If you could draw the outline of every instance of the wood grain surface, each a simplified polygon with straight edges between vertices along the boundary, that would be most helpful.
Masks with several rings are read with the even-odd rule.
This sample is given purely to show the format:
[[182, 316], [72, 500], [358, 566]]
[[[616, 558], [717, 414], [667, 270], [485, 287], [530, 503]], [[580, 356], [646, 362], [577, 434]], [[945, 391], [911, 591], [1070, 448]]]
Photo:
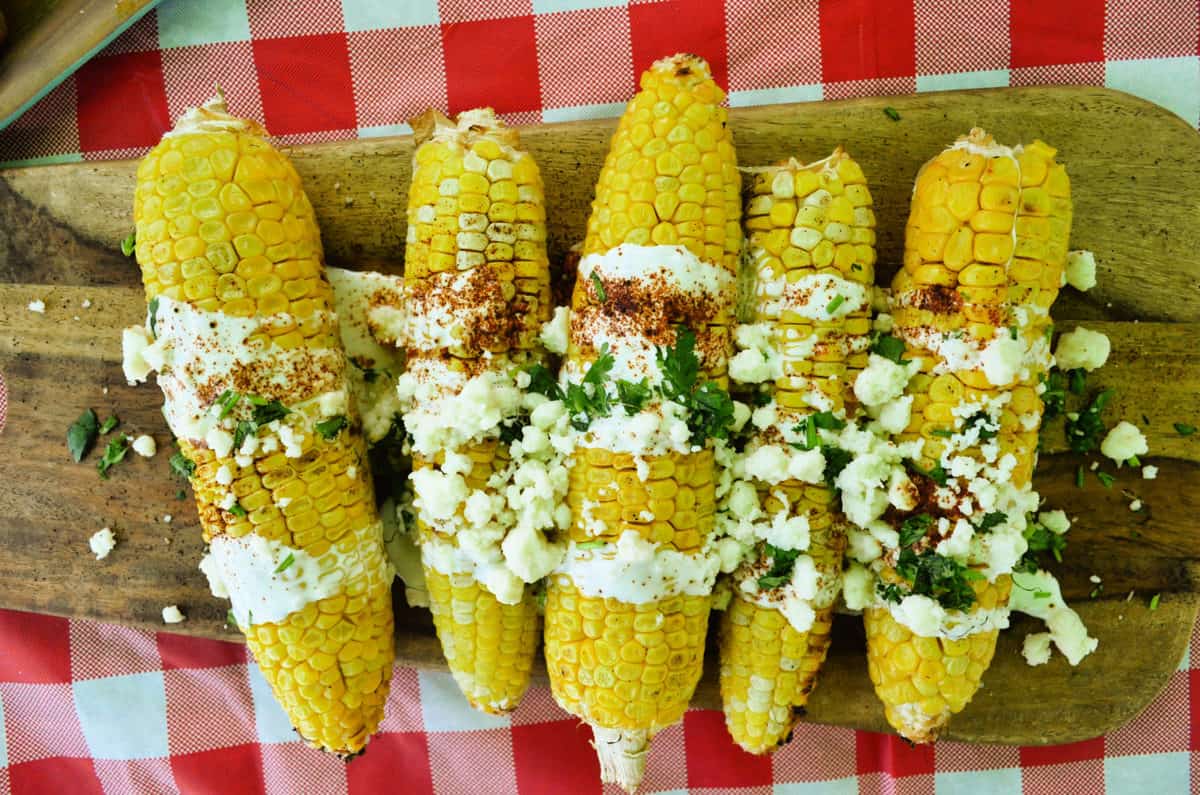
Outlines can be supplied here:
[[[753, 166], [791, 155], [814, 160], [842, 142], [864, 166], [877, 202], [882, 280], [898, 264], [911, 181], [919, 165], [972, 125], [983, 125], [1008, 144], [1040, 137], [1056, 146], [1072, 177], [1077, 212], [1072, 247], [1093, 249], [1100, 264], [1099, 286], [1084, 296], [1066, 289], [1054, 312], [1062, 330], [1081, 322], [1112, 337], [1113, 357], [1088, 385], [1119, 390], [1107, 417], [1132, 421], [1145, 430], [1159, 475], [1154, 481], [1104, 463], [1118, 481], [1107, 490], [1089, 473], [1083, 490], [1073, 482], [1080, 458], [1066, 452], [1060, 433], [1050, 433], [1036, 483], [1048, 503], [1075, 516], [1066, 562], [1056, 570], [1101, 647], [1075, 669], [1057, 655], [1051, 664], [1030, 670], [1018, 653], [1022, 639], [1037, 623], [1019, 618], [1003, 636], [984, 688], [952, 725], [950, 736], [961, 740], [1012, 743], [1066, 742], [1099, 735], [1131, 719], [1161, 690], [1184, 653], [1200, 601], [1200, 537], [1193, 528], [1200, 508], [1200, 438], [1177, 435], [1173, 422], [1200, 423], [1200, 137], [1181, 120], [1142, 100], [1096, 88], [1030, 88], [737, 109], [730, 113], [741, 163]], [[9, 426], [0, 436], [0, 598], [3, 606], [162, 629], [160, 608], [178, 603], [189, 619], [171, 630], [235, 640], [241, 635], [223, 626], [227, 604], [210, 596], [196, 564], [202, 552], [195, 509], [168, 472], [169, 438], [154, 386], [126, 387], [120, 369], [120, 329], [144, 316], [138, 269], [117, 248], [130, 227], [133, 162], [102, 162], [0, 172], [0, 366], [10, 393]], [[399, 272], [411, 144], [406, 137], [300, 147], [291, 152], [319, 216], [330, 264]], [[552, 257], [557, 259], [582, 233], [592, 190], [615, 120], [547, 126], [524, 131], [524, 140], [541, 162], [549, 201]], [[846, 615], [836, 621], [834, 647], [808, 711], [809, 721], [884, 730], [886, 726], [867, 678], [860, 620]], [[119, 413], [126, 433], [149, 432], [159, 441], [159, 456], [121, 463], [108, 481], [99, 480], [92, 460], [73, 465], [65, 447], [66, 428], [89, 405], [101, 416]], [[440, 654], [427, 612], [407, 609], [397, 590], [398, 656], [404, 664], [440, 666]], [[115, 529], [120, 544], [107, 560], [97, 563], [87, 549], [87, 538], [105, 524]], [[719, 707], [714, 665], [710, 664], [695, 703]], [[25, 309], [34, 298], [47, 302], [44, 316]], [[1093, 573], [1103, 579], [1103, 592], [1091, 599]], [[1136, 495], [1146, 507], [1135, 514], [1127, 506]], [[898, 123], [882, 113], [886, 105], [900, 111]], [[1157, 611], [1147, 609], [1153, 594], [1162, 594]]]

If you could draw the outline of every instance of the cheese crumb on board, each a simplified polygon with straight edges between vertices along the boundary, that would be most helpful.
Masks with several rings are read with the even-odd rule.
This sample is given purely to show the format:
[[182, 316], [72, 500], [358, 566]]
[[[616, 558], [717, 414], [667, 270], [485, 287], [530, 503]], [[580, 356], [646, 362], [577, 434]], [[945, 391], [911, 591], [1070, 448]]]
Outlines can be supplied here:
[[1122, 421], [1108, 432], [1101, 445], [1101, 451], [1104, 455], [1120, 464], [1125, 462], [1134, 457], [1148, 453], [1148, 445], [1144, 435], [1138, 428], [1128, 421]]
[[1142, 474], [1143, 479], [1152, 480], [1157, 478], [1158, 470], [1157, 466], [1148, 465], [1143, 467]]
[[139, 455], [146, 458], [154, 457], [157, 450], [155, 441], [151, 436], [143, 434], [134, 439], [131, 445], [132, 449]]
[[1068, 253], [1066, 267], [1064, 275], [1066, 283], [1081, 291], [1087, 291], [1096, 286], [1096, 264], [1094, 255], [1091, 251], [1081, 250], [1076, 250]]
[[1022, 653], [1027, 663], [1031, 666], [1041, 665], [1049, 662], [1051, 655], [1051, 641], [1052, 637], [1049, 632], [1029, 634], [1024, 640]]
[[45, 314], [45, 302], [41, 300], [30, 301], [27, 307], [29, 311], [40, 314]]
[[1087, 371], [1093, 371], [1104, 365], [1108, 358], [1111, 350], [1110, 340], [1105, 334], [1081, 327], [1062, 335], [1054, 354], [1057, 365], [1062, 371], [1081, 368]]
[[93, 534], [89, 539], [89, 546], [91, 550], [95, 555], [97, 560], [106, 558], [116, 545], [116, 540], [111, 528], [105, 527]]
[[162, 609], [162, 618], [164, 623], [171, 624], [181, 623], [187, 619], [176, 605], [170, 605]]

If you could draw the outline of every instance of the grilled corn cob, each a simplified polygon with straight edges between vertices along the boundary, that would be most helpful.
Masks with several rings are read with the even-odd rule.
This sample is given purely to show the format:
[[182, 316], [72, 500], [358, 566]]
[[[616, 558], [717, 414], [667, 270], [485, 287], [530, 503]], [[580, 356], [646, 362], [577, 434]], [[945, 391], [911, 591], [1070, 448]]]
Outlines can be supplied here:
[[[533, 157], [520, 150], [516, 131], [505, 128], [489, 109], [462, 112], [456, 123], [432, 110], [413, 122], [417, 142], [409, 201], [406, 264], [409, 322], [405, 337], [410, 371], [431, 388], [415, 398], [414, 413], [407, 415], [410, 431], [425, 423], [456, 423], [454, 416], [438, 416], [439, 401], [462, 399], [467, 380], [492, 375], [503, 378], [516, 367], [534, 363], [539, 355], [538, 331], [551, 309], [542, 181]], [[435, 624], [449, 667], [466, 698], [477, 709], [499, 714], [514, 709], [528, 686], [537, 633], [537, 608], [532, 590], [497, 559], [504, 534], [489, 513], [481, 518], [469, 508], [467, 494], [485, 504], [504, 497], [497, 482], [511, 466], [508, 442], [500, 442], [500, 422], [442, 444], [415, 445], [414, 482], [426, 583]], [[493, 531], [491, 576], [468, 559], [467, 543]], [[462, 499], [446, 506], [442, 487], [448, 483], [463, 488]]]
[[[700, 675], [715, 565], [705, 551], [714, 523], [714, 455], [711, 445], [656, 443], [673, 416], [685, 439], [689, 432], [670, 402], [653, 402], [647, 407], [594, 424], [577, 449], [568, 493], [573, 512], [567, 564], [549, 579], [546, 608], [546, 657], [553, 693], [560, 706], [592, 725], [603, 778], [634, 790], [642, 775], [651, 737], [683, 715]], [[721, 92], [702, 58], [680, 55], [657, 61], [641, 78], [641, 89], [623, 114], [599, 178], [573, 298], [570, 340], [564, 374], [578, 376], [603, 357], [610, 357], [614, 375], [655, 387], [666, 377], [655, 364], [655, 347], [681, 346], [680, 324], [696, 335], [699, 365], [716, 386], [724, 385], [736, 266], [741, 240], [738, 172]]]
[[[924, 441], [920, 469], [928, 474], [946, 463], [951, 480], [944, 495], [919, 501], [937, 523], [969, 520], [976, 529], [995, 510], [1001, 527], [991, 533], [1022, 531], [1025, 512], [1036, 509], [1036, 495], [1030, 488], [1042, 407], [1036, 389], [1037, 371], [1045, 366], [1049, 351], [1044, 333], [1065, 257], [1071, 210], [1066, 172], [1053, 161], [1054, 151], [1040, 142], [1017, 152], [998, 145], [979, 129], [926, 164], [918, 175], [907, 229], [904, 266], [893, 281], [896, 333], [907, 342], [905, 358], [921, 360], [920, 372], [911, 379], [907, 392], [913, 397], [911, 422], [899, 439]], [[992, 619], [1005, 611], [1010, 592], [1012, 559], [993, 555], [984, 567], [972, 548], [971, 601], [956, 632], [917, 633], [884, 604], [865, 609], [869, 672], [891, 725], [912, 742], [932, 742], [951, 717], [970, 702], [994, 653], [997, 633], [1006, 623]], [[882, 587], [907, 584], [897, 567], [883, 570]], [[928, 536], [916, 544], [924, 553], [943, 548]], [[1005, 504], [992, 505], [998, 492], [1010, 494]], [[941, 544], [954, 544], [943, 531]], [[979, 487], [972, 477], [991, 482]]]
[[[757, 442], [780, 441], [781, 429], [794, 427], [818, 405], [841, 415], [855, 396], [850, 387], [866, 362], [871, 325], [868, 292], [874, 280], [874, 215], [865, 177], [855, 162], [839, 148], [832, 156], [807, 166], [793, 161], [753, 172], [746, 195], [745, 224], [749, 265], [756, 278], [755, 321], [767, 324], [781, 363], [773, 389], [778, 418], [775, 425], [761, 430]], [[802, 611], [799, 630], [780, 607], [781, 600], [795, 598], [789, 581], [760, 592], [754, 582], [772, 568], [771, 554], [764, 541], [734, 576], [733, 598], [721, 622], [721, 690], [727, 727], [737, 744], [751, 753], [768, 753], [787, 739], [793, 724], [793, 709], [804, 707], [829, 647], [833, 605], [840, 583], [845, 536], [829, 487], [788, 478], [773, 487], [759, 486], [766, 514], [773, 516], [781, 512], [806, 518], [810, 535], [806, 554], [814, 563], [821, 586], [813, 599], [801, 599], [813, 612]], [[850, 302], [851, 289], [841, 289], [831, 277], [863, 287], [856, 292], [862, 300], [826, 311], [835, 294]], [[780, 504], [777, 494], [785, 494], [791, 505]]]
[[331, 289], [324, 276], [319, 231], [299, 178], [289, 161], [269, 144], [258, 124], [229, 116], [220, 97], [189, 113], [139, 164], [134, 205], [137, 257], [150, 307], [148, 329], [126, 330], [127, 361], [136, 380], [155, 365], [166, 397], [165, 412], [190, 468], [204, 538], [212, 546], [202, 565], [217, 595], [229, 595], [253, 655], [298, 732], [312, 745], [346, 756], [360, 752], [380, 722], [389, 686], [394, 643], [390, 580], [363, 439], [348, 390]]

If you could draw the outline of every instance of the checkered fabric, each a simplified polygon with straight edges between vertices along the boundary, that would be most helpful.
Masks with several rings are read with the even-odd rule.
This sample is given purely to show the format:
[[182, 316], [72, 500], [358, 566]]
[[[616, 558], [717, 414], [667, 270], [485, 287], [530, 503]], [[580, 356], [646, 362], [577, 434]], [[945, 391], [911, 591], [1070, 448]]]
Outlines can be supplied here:
[[[589, 730], [555, 704], [547, 687], [533, 687], [513, 715], [499, 719], [470, 709], [448, 673], [396, 667], [385, 719], [364, 756], [345, 764], [300, 742], [243, 645], [2, 610], [0, 612], [0, 793], [306, 793], [484, 795], [617, 794], [615, 787], [602, 790]], [[797, 727], [793, 741], [771, 757], [749, 756], [730, 742], [720, 711], [694, 709], [655, 739], [641, 793], [758, 795], [971, 793], [1085, 794], [1145, 792], [1150, 783], [1163, 795], [1187, 792], [1200, 776], [1200, 678], [1199, 633], [1164, 693], [1135, 721], [1105, 738], [1057, 747], [980, 746], [946, 742], [914, 749], [895, 736], [804, 724]]]
[[[184, 109], [205, 99], [219, 82], [234, 112], [260, 119], [286, 144], [407, 133], [406, 119], [429, 106], [451, 111], [492, 104], [511, 123], [526, 124], [618, 115], [641, 70], [661, 54], [684, 50], [706, 56], [735, 106], [967, 88], [1056, 83], [1107, 85], [1156, 101], [1195, 126], [1200, 122], [1200, 5], [1193, 0], [876, 0], [677, 0], [628, 3], [609, 0], [305, 0], [168, 0], [137, 23], [0, 134], [0, 163], [48, 163], [141, 156]], [[0, 610], [0, 793], [376, 793], [599, 793], [598, 771], [587, 730], [556, 707], [546, 688], [534, 688], [511, 718], [495, 718], [470, 711], [447, 674], [397, 667], [384, 724], [366, 755], [346, 765], [301, 745], [243, 646]], [[770, 758], [748, 757], [729, 741], [719, 712], [695, 710], [655, 740], [643, 793], [1108, 793], [1197, 791], [1200, 777], [1200, 669], [1192, 669], [1199, 635], [1163, 695], [1130, 725], [1102, 739], [1048, 749], [972, 746], [946, 742], [914, 750], [892, 736], [809, 725], [797, 727], [795, 741]], [[7, 398], [0, 375], [0, 431]]]

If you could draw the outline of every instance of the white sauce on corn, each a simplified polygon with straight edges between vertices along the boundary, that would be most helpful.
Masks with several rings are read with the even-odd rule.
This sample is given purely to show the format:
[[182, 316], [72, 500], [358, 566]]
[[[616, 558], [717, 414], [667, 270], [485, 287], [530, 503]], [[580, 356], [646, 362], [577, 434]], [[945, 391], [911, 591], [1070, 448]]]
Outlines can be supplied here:
[[635, 531], [625, 531], [617, 541], [597, 548], [580, 548], [574, 541], [570, 544], [564, 561], [552, 576], [571, 583], [585, 595], [602, 598], [614, 598], [629, 604], [643, 604], [679, 595], [703, 596], [711, 593], [720, 565], [719, 555], [713, 550], [706, 548], [694, 553], [685, 553], [649, 542]]
[[382, 528], [378, 521], [345, 536], [325, 554], [315, 557], [302, 550], [251, 533], [240, 537], [218, 536], [212, 540], [209, 551], [200, 561], [200, 569], [207, 576], [213, 596], [231, 599], [234, 615], [240, 626], [279, 622], [313, 602], [333, 596], [343, 591], [347, 582], [365, 577], [374, 582], [390, 581], [392, 574], [381, 544]]
[[778, 317], [784, 312], [790, 312], [811, 320], [824, 321], [845, 317], [870, 306], [872, 287], [824, 272], [807, 274], [794, 281], [785, 278], [758, 281], [761, 313], [769, 317]]
[[676, 245], [658, 245], [648, 246], [623, 243], [606, 252], [588, 254], [581, 258], [577, 270], [577, 280], [590, 280], [593, 273], [602, 280], [629, 280], [647, 282], [660, 279], [680, 292], [702, 296], [717, 296], [733, 291], [735, 277], [722, 267], [703, 261], [684, 246]]

